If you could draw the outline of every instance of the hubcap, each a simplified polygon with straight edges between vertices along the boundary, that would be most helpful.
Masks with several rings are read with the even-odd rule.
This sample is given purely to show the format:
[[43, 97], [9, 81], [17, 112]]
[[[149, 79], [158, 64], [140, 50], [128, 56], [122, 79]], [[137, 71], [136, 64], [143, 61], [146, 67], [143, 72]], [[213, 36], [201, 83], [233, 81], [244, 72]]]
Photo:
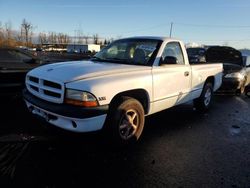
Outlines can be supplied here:
[[243, 94], [245, 89], [245, 87], [243, 85], [241, 88], [241, 94]]
[[137, 112], [135, 110], [131, 109], [127, 111], [124, 113], [121, 119], [119, 127], [119, 131], [120, 135], [124, 140], [128, 140], [129, 139], [133, 136], [134, 136], [136, 132], [139, 125], [139, 116]]
[[210, 88], [208, 89], [207, 89], [205, 94], [204, 101], [205, 106], [208, 106], [210, 104], [212, 93]]

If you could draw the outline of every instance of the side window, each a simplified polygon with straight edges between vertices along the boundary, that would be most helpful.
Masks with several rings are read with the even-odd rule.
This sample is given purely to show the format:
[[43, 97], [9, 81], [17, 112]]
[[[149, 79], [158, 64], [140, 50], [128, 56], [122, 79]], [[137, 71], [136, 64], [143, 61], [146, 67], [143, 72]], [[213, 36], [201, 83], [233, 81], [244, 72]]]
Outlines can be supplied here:
[[165, 57], [170, 56], [175, 57], [177, 60], [177, 64], [184, 64], [184, 59], [180, 44], [177, 42], [170, 42], [169, 44], [168, 42], [164, 49], [162, 56], [162, 59], [165, 59]]

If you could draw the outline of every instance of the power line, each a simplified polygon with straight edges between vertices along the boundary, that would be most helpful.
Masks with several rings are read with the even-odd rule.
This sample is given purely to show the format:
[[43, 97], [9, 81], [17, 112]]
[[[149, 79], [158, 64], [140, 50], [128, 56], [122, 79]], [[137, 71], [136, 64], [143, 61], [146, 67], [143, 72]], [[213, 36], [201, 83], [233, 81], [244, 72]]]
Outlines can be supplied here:
[[214, 25], [200, 24], [184, 23], [175, 23], [175, 25], [180, 25], [194, 27], [211, 27], [215, 28], [213, 27], [222, 28], [237, 28], [235, 29], [240, 28], [250, 28], [250, 25]]
[[250, 41], [250, 39], [248, 38], [246, 39], [183, 39], [185, 40], [189, 40], [190, 41], [191, 40], [196, 41], [211, 42], [241, 42]]
[[[132, 30], [123, 31], [114, 33], [104, 32], [99, 33], [97, 34], [104, 35], [121, 35], [133, 33], [135, 32], [146, 31], [152, 30], [158, 28], [167, 28], [167, 25], [170, 24], [170, 35], [168, 36], [172, 37], [173, 33], [173, 25], [177, 25], [189, 27], [198, 27], [203, 28], [201, 27], [208, 28], [216, 28], [233, 29], [250, 29], [250, 25], [217, 25], [201, 24], [185, 23], [175, 22], [172, 22], [168, 23], [164, 23], [151, 26], [150, 27], [140, 28]], [[89, 31], [88, 33], [90, 33]]]
[[[127, 34], [140, 31], [146, 31], [154, 29], [161, 27], [166, 26], [166, 24], [157, 24], [159, 25], [154, 25], [152, 26], [139, 29], [125, 31], [123, 32], [118, 33], [120, 34]], [[99, 33], [102, 34], [113, 34], [111, 33]]]

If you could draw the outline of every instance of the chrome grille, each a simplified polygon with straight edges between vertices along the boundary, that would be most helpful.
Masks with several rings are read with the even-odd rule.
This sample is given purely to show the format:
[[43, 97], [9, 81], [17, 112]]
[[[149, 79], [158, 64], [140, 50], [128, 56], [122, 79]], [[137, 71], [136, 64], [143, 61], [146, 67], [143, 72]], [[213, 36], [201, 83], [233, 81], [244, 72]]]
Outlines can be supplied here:
[[56, 82], [41, 78], [33, 76], [29, 76], [29, 74], [26, 79], [26, 84], [27, 88], [31, 93], [39, 98], [52, 102], [57, 103], [61, 103], [63, 102], [64, 94], [64, 87], [62, 83]]

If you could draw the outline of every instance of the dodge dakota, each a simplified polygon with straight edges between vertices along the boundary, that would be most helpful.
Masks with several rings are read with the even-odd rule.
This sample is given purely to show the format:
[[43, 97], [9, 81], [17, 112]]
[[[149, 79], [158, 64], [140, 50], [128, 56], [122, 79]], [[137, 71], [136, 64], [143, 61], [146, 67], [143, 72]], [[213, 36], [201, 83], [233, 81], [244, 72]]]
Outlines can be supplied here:
[[50, 124], [72, 132], [88, 132], [100, 130], [107, 130], [109, 137], [117, 143], [126, 144], [136, 141], [140, 138], [143, 130], [145, 117], [152, 114], [189, 101], [194, 101], [195, 108], [202, 111], [206, 111], [210, 106], [213, 94], [221, 85], [222, 79], [222, 63], [207, 63], [194, 65], [190, 65], [185, 47], [182, 41], [173, 38], [157, 37], [133, 37], [131, 38], [119, 39], [104, 48], [91, 59], [87, 61], [81, 61], [65, 62], [47, 65], [36, 68], [27, 73], [26, 78], [26, 88], [23, 92], [24, 99], [30, 112], [43, 118]]

